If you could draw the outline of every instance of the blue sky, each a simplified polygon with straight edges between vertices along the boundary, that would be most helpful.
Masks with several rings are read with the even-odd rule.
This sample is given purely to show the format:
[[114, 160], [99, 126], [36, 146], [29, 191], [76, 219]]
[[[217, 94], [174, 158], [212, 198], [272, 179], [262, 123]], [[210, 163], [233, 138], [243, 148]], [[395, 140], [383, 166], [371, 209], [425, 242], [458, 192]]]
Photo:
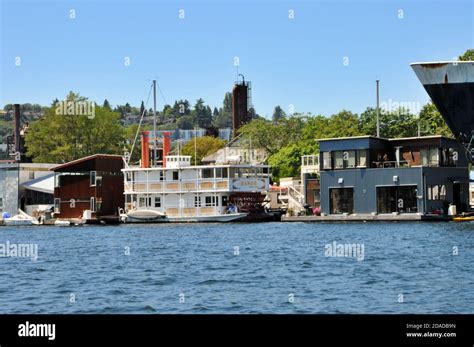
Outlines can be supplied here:
[[[473, 47], [474, 13], [472, 1], [458, 0], [432, 1], [293, 1], [243, 0], [215, 1], [23, 1], [1, 0], [0, 104], [33, 102], [48, 105], [54, 98], [63, 99], [70, 89], [101, 103], [106, 98], [114, 105], [129, 102], [134, 106], [146, 99], [151, 79], [157, 78], [166, 102], [171, 103], [176, 99], [185, 98], [194, 103], [199, 96], [212, 106], [220, 106], [225, 92], [230, 91], [236, 78], [235, 57], [239, 57], [239, 72], [252, 82], [253, 104], [259, 114], [270, 116], [275, 105], [281, 105], [286, 112], [292, 104], [295, 111], [329, 115], [344, 109], [359, 113], [375, 103], [375, 78], [381, 81], [381, 101], [425, 103], [429, 98], [408, 64], [418, 61], [449, 60]], [[158, 108], [162, 108], [165, 100], [158, 93]], [[21, 66], [15, 66], [15, 57], [21, 57]], [[71, 8], [75, 10], [75, 19], [69, 18]], [[124, 64], [125, 57], [130, 57], [130, 67]], [[185, 18], [179, 19], [179, 10], [184, 10]], [[289, 10], [294, 10], [294, 19], [289, 18]], [[346, 57], [349, 65], [343, 65]]]

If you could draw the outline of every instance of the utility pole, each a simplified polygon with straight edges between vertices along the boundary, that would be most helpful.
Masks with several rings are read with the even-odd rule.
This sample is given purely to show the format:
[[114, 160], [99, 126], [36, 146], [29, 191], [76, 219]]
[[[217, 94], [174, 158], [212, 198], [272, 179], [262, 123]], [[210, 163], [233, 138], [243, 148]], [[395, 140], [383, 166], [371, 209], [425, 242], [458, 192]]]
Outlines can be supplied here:
[[379, 107], [379, 80], [376, 80], [376, 135], [378, 139], [380, 136], [380, 130]]
[[153, 162], [155, 167], [157, 163], [157, 136], [156, 131], [157, 133], [156, 124], [156, 80], [153, 80], [153, 92], [154, 100], [153, 119], [153, 133], [154, 131], [153, 138], [154, 136], [153, 145], [153, 149], [154, 157]]

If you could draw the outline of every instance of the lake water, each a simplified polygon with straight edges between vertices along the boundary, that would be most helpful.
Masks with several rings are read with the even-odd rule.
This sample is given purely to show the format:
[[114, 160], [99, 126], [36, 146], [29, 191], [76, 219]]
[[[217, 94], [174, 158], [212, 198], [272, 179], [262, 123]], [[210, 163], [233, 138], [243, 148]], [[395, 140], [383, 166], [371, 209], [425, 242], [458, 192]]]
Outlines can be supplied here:
[[474, 224], [466, 223], [307, 223], [265, 223], [261, 224], [180, 224], [56, 227], [0, 227], [0, 244], [37, 244], [38, 260], [22, 257], [0, 257], [0, 313], [474, 313]]

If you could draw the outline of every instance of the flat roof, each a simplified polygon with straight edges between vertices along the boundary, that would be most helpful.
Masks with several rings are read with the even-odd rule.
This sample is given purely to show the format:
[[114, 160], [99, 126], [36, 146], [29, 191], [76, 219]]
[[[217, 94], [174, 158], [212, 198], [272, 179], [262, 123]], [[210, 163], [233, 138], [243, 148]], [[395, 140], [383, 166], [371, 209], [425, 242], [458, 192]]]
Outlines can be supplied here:
[[327, 141], [346, 140], [357, 139], [361, 139], [370, 138], [380, 140], [390, 141], [407, 140], [433, 139], [434, 138], [444, 138], [450, 140], [455, 140], [454, 138], [448, 137], [441, 135], [433, 135], [409, 137], [391, 138], [386, 138], [378, 137], [370, 135], [361, 135], [363, 136], [344, 137], [326, 138], [320, 139], [316, 139], [316, 141], [320, 142]]
[[96, 154], [85, 157], [72, 161], [53, 167], [49, 170], [54, 171], [61, 169], [81, 163], [91, 160], [100, 159], [105, 159], [122, 160], [123, 157], [119, 155], [103, 154]]

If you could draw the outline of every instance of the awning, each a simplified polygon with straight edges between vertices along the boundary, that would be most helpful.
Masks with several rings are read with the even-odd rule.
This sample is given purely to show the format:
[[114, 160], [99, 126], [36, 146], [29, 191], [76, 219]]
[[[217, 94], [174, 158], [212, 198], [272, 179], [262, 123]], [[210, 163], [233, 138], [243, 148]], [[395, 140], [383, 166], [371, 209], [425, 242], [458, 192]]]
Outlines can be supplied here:
[[49, 194], [54, 194], [54, 173], [23, 183], [22, 186], [26, 189], [27, 189], [44, 193]]

